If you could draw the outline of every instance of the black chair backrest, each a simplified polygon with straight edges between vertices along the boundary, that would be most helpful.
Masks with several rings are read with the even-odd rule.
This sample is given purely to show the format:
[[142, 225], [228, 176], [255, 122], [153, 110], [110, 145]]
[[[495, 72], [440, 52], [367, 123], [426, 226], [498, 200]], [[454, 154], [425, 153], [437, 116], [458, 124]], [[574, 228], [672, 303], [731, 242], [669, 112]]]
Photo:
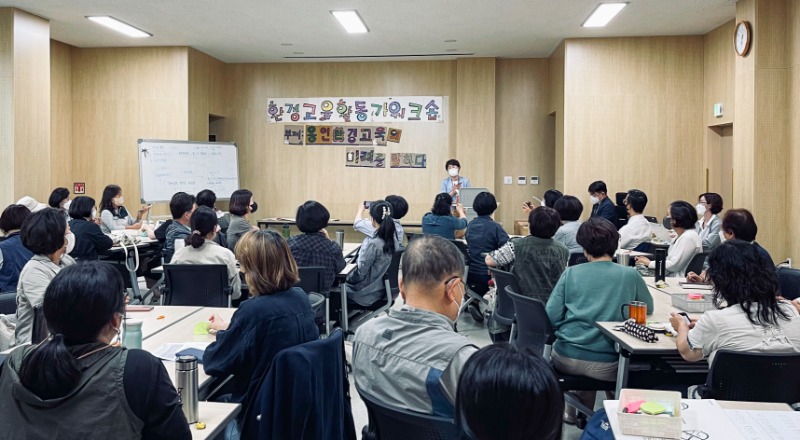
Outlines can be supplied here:
[[553, 329], [546, 313], [544, 303], [537, 299], [522, 295], [509, 286], [507, 286], [506, 291], [513, 300], [515, 308], [515, 334], [512, 343], [518, 347], [531, 347], [538, 353], [544, 353], [545, 346], [551, 344], [555, 338]]
[[512, 324], [515, 312], [514, 302], [508, 294], [506, 290], [506, 286], [511, 286], [513, 291], [521, 291], [518, 280], [515, 274], [494, 268], [488, 268], [495, 281], [496, 293], [496, 301], [493, 313], [494, 318], [501, 324], [508, 326]]
[[800, 270], [784, 267], [778, 267], [777, 272], [780, 284], [780, 292], [783, 297], [787, 299], [792, 300], [800, 297]]
[[701, 273], [703, 269], [703, 265], [708, 254], [704, 253], [695, 254], [687, 267], [684, 275], [690, 273], [688, 272], [693, 272], [697, 274]]
[[647, 221], [651, 223], [655, 223], [658, 224], [659, 222], [657, 218], [652, 216], [644, 216]]
[[166, 294], [165, 305], [176, 305], [218, 307], [229, 307], [231, 291], [228, 280], [227, 266], [223, 264], [164, 264], [164, 270]]
[[470, 256], [468, 244], [465, 242], [461, 240], [451, 240], [454, 244], [461, 252], [463, 256], [465, 261], [465, 265], [469, 265]]
[[572, 253], [569, 255], [568, 266], [572, 266], [580, 264], [586, 263], [589, 261], [588, 260], [582, 252], [580, 253]]
[[400, 250], [394, 253], [389, 267], [384, 275], [384, 279], [388, 281], [392, 292], [392, 297], [394, 301], [399, 293], [398, 277], [399, 277], [400, 262], [404, 251]]
[[[800, 353], [747, 353], [724, 350], [718, 350], [715, 355], [707, 377], [705, 387], [711, 398], [722, 400], [764, 402], [780, 402], [790, 404], [800, 403]], [[752, 374], [758, 371], [762, 374]]]
[[31, 337], [31, 342], [33, 345], [38, 344], [48, 338], [49, 333], [44, 316], [42, 307], [33, 307], [33, 323]]
[[4, 314], [11, 315], [16, 313], [17, 306], [16, 301], [16, 292], [5, 292], [0, 294], [0, 314]]
[[414, 412], [407, 410], [387, 406], [356, 388], [366, 406], [369, 418], [369, 427], [364, 429], [365, 433], [362, 439], [388, 440], [455, 440], [459, 437], [453, 419]]
[[295, 285], [295, 287], [299, 287], [307, 293], [315, 293], [326, 294], [326, 292], [322, 292], [324, 283], [325, 266], [307, 266], [305, 267], [298, 267], [298, 271], [300, 279]]

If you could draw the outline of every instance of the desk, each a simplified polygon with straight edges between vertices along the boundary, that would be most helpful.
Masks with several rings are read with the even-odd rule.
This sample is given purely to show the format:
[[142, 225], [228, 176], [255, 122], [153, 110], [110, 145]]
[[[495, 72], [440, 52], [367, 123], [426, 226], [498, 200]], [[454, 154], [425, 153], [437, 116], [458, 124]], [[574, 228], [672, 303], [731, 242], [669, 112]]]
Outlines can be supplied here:
[[193, 440], [214, 439], [241, 410], [241, 404], [235, 403], [225, 403], [201, 401], [199, 404], [199, 421], [204, 422], [207, 427], [203, 430], [197, 430], [194, 424], [189, 425]]
[[[213, 313], [218, 313], [225, 321], [230, 322], [232, 316], [236, 309], [232, 308], [223, 308], [197, 307], [195, 311], [169, 326], [169, 331], [160, 331], [151, 335], [147, 339], [143, 339], [142, 348], [147, 351], [152, 352], [167, 343], [202, 342], [212, 342], [216, 340], [216, 336], [211, 334], [205, 335], [194, 335], [193, 332], [195, 325], [200, 322], [206, 322]], [[201, 366], [198, 370], [198, 387], [201, 396], [208, 392], [208, 387], [211, 382], [211, 377], [205, 374], [204, 370]], [[173, 361], [162, 361], [166, 368], [170, 378], [174, 384], [175, 378], [175, 366]], [[162, 306], [165, 308], [171, 308], [174, 306]]]
[[126, 311], [126, 319], [136, 319], [142, 321], [142, 337], [143, 341], [181, 321], [201, 309], [201, 307], [195, 306], [153, 306], [153, 310], [140, 312], [138, 311]]
[[[618, 393], [623, 388], [627, 387], [631, 364], [631, 358], [638, 356], [654, 356], [659, 357], [668, 356], [677, 361], [680, 356], [677, 349], [676, 338], [667, 336], [663, 334], [658, 335], [659, 340], [654, 343], [646, 342], [620, 331], [612, 329], [621, 322], [596, 322], [595, 325], [601, 332], [615, 343], [615, 347], [619, 354], [619, 360], [616, 392]], [[654, 311], [650, 318], [654, 321], [661, 322], [667, 322], [671, 312], [681, 312], [681, 310], [672, 306], [670, 295], [647, 285], [654, 302]], [[691, 364], [690, 372], [700, 374], [709, 370], [706, 360]], [[690, 318], [697, 318], [700, 314], [690, 314]]]

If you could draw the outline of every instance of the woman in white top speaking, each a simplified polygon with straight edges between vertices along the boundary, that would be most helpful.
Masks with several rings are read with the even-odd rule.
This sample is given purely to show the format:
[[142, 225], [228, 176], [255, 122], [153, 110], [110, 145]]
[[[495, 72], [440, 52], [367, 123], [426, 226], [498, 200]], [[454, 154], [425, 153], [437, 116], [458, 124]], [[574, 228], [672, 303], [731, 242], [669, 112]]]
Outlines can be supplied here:
[[[684, 273], [695, 255], [702, 252], [702, 241], [694, 228], [697, 218], [696, 210], [687, 201], [674, 201], [669, 208], [669, 214], [671, 225], [677, 236], [668, 249], [666, 260], [666, 276], [671, 277], [684, 277]], [[652, 269], [656, 268], [655, 263], [646, 257], [636, 257], [636, 263], [645, 265]]]
[[448, 193], [455, 200], [457, 199], [456, 195], [460, 189], [471, 187], [469, 179], [460, 175], [460, 162], [456, 159], [451, 159], [446, 162], [446, 169], [449, 176], [442, 180], [439, 192], [437, 193]]
[[696, 231], [702, 240], [703, 252], [709, 253], [717, 247], [721, 242], [720, 234], [721, 220], [717, 215], [723, 210], [723, 199], [718, 193], [703, 193], [698, 198], [698, 203], [695, 207], [699, 218], [695, 226]]
[[111, 184], [106, 186], [103, 192], [101, 200], [101, 229], [103, 233], [109, 234], [115, 230], [131, 229], [136, 230], [141, 229], [142, 224], [141, 222], [143, 214], [150, 210], [150, 205], [145, 205], [139, 210], [135, 219], [130, 214], [124, 206], [124, 199], [122, 190], [120, 186]]

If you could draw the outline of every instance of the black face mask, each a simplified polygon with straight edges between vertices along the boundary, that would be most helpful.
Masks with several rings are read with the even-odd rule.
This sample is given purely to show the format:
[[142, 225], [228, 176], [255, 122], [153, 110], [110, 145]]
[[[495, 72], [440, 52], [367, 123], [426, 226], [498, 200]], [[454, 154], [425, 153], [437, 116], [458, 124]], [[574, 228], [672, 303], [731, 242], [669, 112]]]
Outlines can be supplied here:
[[251, 213], [255, 213], [256, 212], [258, 208], [258, 204], [255, 202], [254, 202], [250, 205], [251, 211]]
[[665, 228], [668, 229], [668, 230], [673, 228], [672, 224], [671, 223], [671, 217], [667, 216], [664, 216], [662, 220], [662, 223]]

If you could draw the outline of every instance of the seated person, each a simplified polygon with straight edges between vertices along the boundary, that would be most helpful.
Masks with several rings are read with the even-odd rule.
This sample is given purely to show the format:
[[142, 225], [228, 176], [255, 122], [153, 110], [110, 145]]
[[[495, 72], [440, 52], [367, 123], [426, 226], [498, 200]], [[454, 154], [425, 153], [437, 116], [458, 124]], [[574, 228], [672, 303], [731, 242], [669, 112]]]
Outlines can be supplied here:
[[[399, 281], [400, 292], [406, 303], [401, 309], [390, 309], [387, 315], [368, 321], [356, 330], [353, 345], [353, 376], [358, 390], [390, 406], [426, 414], [453, 418], [458, 379], [465, 363], [477, 350], [468, 338], [454, 331], [454, 323], [457, 319], [465, 293], [463, 277], [464, 263], [462, 254], [453, 243], [436, 236], [423, 236], [410, 242], [402, 257], [401, 264], [403, 268]], [[435, 340], [435, 349], [431, 345]]]
[[[468, 224], [465, 237], [469, 247], [470, 256], [467, 282], [476, 293], [483, 295], [488, 291], [488, 282], [490, 278], [485, 261], [485, 254], [498, 249], [508, 242], [509, 236], [498, 223], [493, 220], [491, 216], [497, 208], [497, 203], [494, 195], [489, 192], [482, 192], [476, 195], [473, 204], [477, 217]], [[472, 301], [470, 311], [471, 315], [478, 321], [482, 321], [482, 317], [476, 303]]]
[[[400, 250], [404, 247], [402, 245], [404, 238], [404, 230], [399, 220], [407, 214], [409, 208], [407, 202], [402, 196], [394, 195], [389, 195], [384, 200], [390, 204], [392, 208], [393, 217], [395, 225], [396, 243], [396, 251]], [[353, 228], [357, 231], [369, 236], [373, 235], [376, 229], [372, 225], [371, 219], [367, 218], [357, 218], [354, 223]]]
[[[53, 336], [37, 345], [20, 347], [14, 350], [0, 372], [0, 423], [3, 427], [3, 437], [9, 439], [52, 438], [89, 438], [192, 439], [190, 428], [182, 411], [178, 395], [161, 360], [143, 350], [120, 347], [118, 341], [125, 305], [121, 294], [123, 283], [120, 274], [108, 264], [97, 262], [86, 262], [66, 268], [54, 277], [47, 289], [42, 304], [44, 319]], [[62, 221], [63, 214], [55, 210]]]
[[627, 213], [629, 217], [627, 224], [619, 230], [620, 237], [618, 249], [634, 250], [641, 244], [650, 241], [652, 234], [652, 229], [649, 221], [644, 217], [643, 212], [646, 206], [648, 200], [646, 194], [642, 191], [636, 189], [632, 189], [628, 191], [624, 201]]
[[[166, 235], [166, 239], [162, 252], [163, 258], [165, 263], [170, 263], [173, 255], [178, 248], [182, 247], [186, 239], [192, 232], [189, 226], [191, 217], [196, 207], [194, 196], [183, 192], [178, 192], [173, 195], [170, 202], [170, 209], [173, 220], [172, 224], [167, 228]], [[176, 247], [176, 241], [180, 242]]]
[[[76, 263], [68, 254], [68, 241], [67, 234], [71, 235], [69, 227], [62, 212], [56, 209], [49, 207], [31, 214], [23, 222], [20, 234], [22, 244], [34, 254], [21, 271], [17, 288], [17, 309], [16, 346], [31, 342], [34, 316], [34, 309], [41, 306], [47, 287], [53, 279], [62, 269]], [[116, 292], [121, 293], [122, 288]]]
[[216, 313], [210, 318], [211, 328], [217, 330], [216, 340], [206, 348], [203, 358], [203, 368], [208, 375], [224, 378], [233, 375], [229, 383], [232, 394], [227, 401], [244, 405], [230, 433], [237, 432], [244, 418], [256, 418], [248, 405], [256, 398], [255, 394], [268, 370], [275, 355], [283, 349], [318, 339], [319, 335], [307, 294], [293, 285], [299, 280], [296, 264], [283, 237], [273, 229], [250, 231], [240, 238], [236, 253], [245, 281], [249, 288], [250, 299], [242, 302], [228, 324]]
[[[739, 240], [749, 242], [755, 247], [768, 267], [774, 269], [775, 267], [774, 261], [766, 250], [759, 244], [755, 241], [758, 230], [757, 225], [752, 214], [747, 209], [729, 209], [725, 214], [722, 220], [721, 227], [719, 234], [722, 243], [728, 240]], [[687, 281], [691, 282], [700, 283], [707, 282], [706, 275], [705, 269], [700, 275], [690, 272], [687, 273]]]
[[695, 230], [702, 240], [703, 252], [708, 253], [718, 246], [721, 242], [719, 234], [721, 223], [718, 214], [723, 210], [723, 199], [718, 193], [703, 193], [698, 198], [698, 204], [695, 206], [699, 219], [695, 225]]
[[[390, 265], [394, 253], [396, 236], [394, 228], [394, 224], [390, 203], [383, 201], [371, 202], [369, 212], [373, 226], [376, 230], [375, 234], [364, 239], [359, 250], [357, 261], [357, 267], [347, 277], [347, 289], [348, 303], [357, 308], [368, 308], [385, 298], [385, 287], [383, 281], [383, 277]], [[363, 204], [359, 204], [356, 219], [362, 218], [364, 209]]]
[[196, 197], [196, 203], [198, 207], [205, 206], [212, 209], [215, 213], [217, 217], [220, 230], [216, 235], [214, 241], [220, 245], [227, 248], [227, 236], [226, 238], [227, 231], [230, 221], [230, 216], [217, 209], [216, 204], [216, 196], [214, 192], [208, 188], [199, 192]]
[[34, 254], [22, 244], [20, 236], [20, 229], [24, 221], [31, 213], [27, 207], [19, 204], [12, 204], [7, 207], [0, 216], [0, 228], [7, 234], [5, 239], [0, 244], [0, 293], [16, 291], [20, 274], [23, 268]]
[[[702, 242], [694, 228], [697, 217], [696, 210], [687, 201], [674, 201], [669, 208], [669, 215], [672, 228], [677, 236], [668, 249], [666, 260], [666, 277], [684, 277], [684, 273], [695, 255], [702, 252]], [[655, 262], [646, 257], [639, 256], [635, 258], [637, 264], [645, 265], [651, 269], [655, 269]]]
[[124, 206], [124, 197], [121, 187], [112, 184], [105, 187], [101, 199], [101, 229], [103, 233], [110, 234], [111, 231], [128, 229], [135, 230], [141, 229], [142, 225], [142, 218], [144, 214], [149, 212], [151, 206], [144, 206], [139, 210], [135, 219], [130, 214]]
[[251, 225], [248, 220], [249, 216], [257, 210], [258, 204], [254, 201], [252, 192], [246, 189], [239, 189], [232, 193], [229, 204], [229, 209], [231, 216], [227, 232], [227, 237], [228, 248], [235, 252], [235, 248], [239, 238], [248, 232], [253, 231], [258, 229], [258, 227]]
[[553, 239], [562, 243], [566, 246], [570, 254], [583, 254], [583, 249], [577, 242], [576, 237], [577, 231], [581, 223], [579, 220], [583, 210], [583, 206], [579, 199], [571, 195], [567, 195], [562, 197], [555, 202], [554, 208], [558, 213], [561, 219], [561, 225], [553, 236]]
[[544, 194], [543, 198], [544, 206], [554, 208], [555, 203], [561, 198], [563, 197], [563, 193], [555, 189], [548, 189]]
[[47, 207], [48, 205], [39, 202], [32, 197], [28, 196], [24, 196], [17, 201], [16, 204], [22, 205], [28, 208], [31, 213], [39, 211]]
[[219, 245], [213, 238], [220, 233], [216, 213], [210, 208], [203, 206], [194, 211], [190, 220], [190, 227], [192, 232], [185, 240], [185, 246], [175, 252], [171, 260], [171, 264], [222, 264], [227, 266], [228, 282], [231, 289], [231, 299], [235, 300], [241, 297], [241, 282], [234, 254], [228, 249]]
[[302, 234], [291, 236], [287, 241], [289, 247], [296, 262], [299, 267], [321, 266], [325, 268], [322, 292], [327, 292], [333, 287], [336, 275], [343, 270], [346, 264], [342, 250], [338, 244], [330, 240], [326, 229], [330, 216], [329, 211], [320, 203], [310, 200], [299, 206], [296, 215], [296, 224]]
[[491, 267], [506, 267], [514, 264], [510, 271], [516, 275], [520, 282], [521, 294], [546, 301], [567, 265], [569, 253], [565, 245], [552, 238], [561, 223], [559, 215], [554, 209], [546, 207], [537, 207], [529, 214], [529, 229], [531, 235], [510, 241], [497, 250], [490, 253], [485, 257], [485, 263]]
[[618, 222], [618, 219], [615, 210], [615, 206], [607, 194], [608, 193], [606, 185], [603, 181], [594, 181], [588, 188], [591, 204], [592, 204], [591, 217], [597, 217], [604, 218], [616, 226]]
[[[641, 301], [647, 303], [647, 314], [653, 314], [653, 300], [643, 279], [635, 269], [611, 262], [619, 241], [619, 235], [614, 225], [602, 218], [591, 218], [580, 226], [576, 237], [590, 263], [573, 266], [564, 271], [546, 304], [546, 311], [557, 337], [552, 353], [552, 361], [555, 369], [567, 374], [586, 376], [600, 380], [615, 381], [617, 373], [618, 355], [611, 340], [603, 335], [595, 326], [596, 321], [621, 321], [620, 308], [631, 301]], [[577, 393], [582, 402], [591, 408], [595, 403], [594, 391]]]
[[75, 236], [75, 248], [68, 254], [76, 260], [98, 260], [98, 253], [103, 253], [111, 248], [113, 244], [112, 238], [103, 233], [96, 220], [98, 219], [94, 199], [86, 196], [79, 196], [74, 199], [70, 205], [69, 212], [69, 217], [73, 220], [69, 221], [70, 229]]
[[717, 350], [723, 349], [745, 352], [772, 352], [777, 353], [800, 352], [800, 312], [788, 301], [776, 299], [779, 283], [776, 272], [765, 264], [756, 247], [745, 241], [731, 240], [720, 244], [710, 255], [707, 276], [714, 287], [713, 291], [714, 303], [718, 310], [709, 310], [702, 314], [699, 319], [688, 325], [683, 316], [673, 313], [670, 322], [677, 332], [677, 347], [684, 360], [692, 362], [707, 358], [710, 365]]
[[465, 229], [467, 225], [466, 215], [461, 204], [456, 204], [456, 210], [458, 214], [457, 218], [453, 216], [451, 211], [452, 201], [452, 197], [446, 193], [440, 193], [435, 198], [431, 211], [425, 214], [422, 219], [422, 230], [423, 234], [438, 235], [451, 240], [455, 239], [455, 235], [456, 231]]
[[474, 354], [465, 364], [458, 383], [458, 392], [456, 404], [456, 425], [462, 438], [473, 440], [560, 440], [562, 431], [562, 414], [564, 407], [564, 399], [557, 380], [547, 362], [531, 348], [520, 349], [505, 343], [499, 343], [484, 347]]
[[71, 200], [69, 199], [70, 193], [68, 189], [63, 187], [59, 187], [54, 189], [49, 197], [48, 201], [48, 205], [53, 208], [60, 210], [64, 215], [68, 222], [69, 220], [68, 211], [71, 204]]

